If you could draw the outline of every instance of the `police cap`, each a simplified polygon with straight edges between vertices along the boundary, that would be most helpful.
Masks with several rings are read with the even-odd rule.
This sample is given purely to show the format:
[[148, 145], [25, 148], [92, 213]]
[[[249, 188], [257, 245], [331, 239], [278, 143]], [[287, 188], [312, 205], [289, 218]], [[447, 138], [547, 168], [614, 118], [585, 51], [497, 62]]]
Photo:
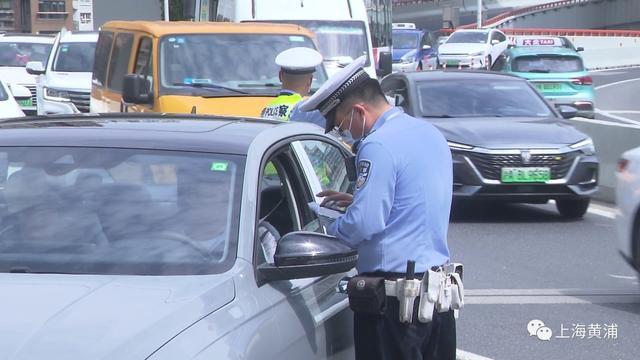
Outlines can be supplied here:
[[297, 74], [306, 74], [313, 73], [316, 69], [316, 67], [322, 63], [323, 59], [321, 54], [317, 51], [313, 49], [305, 47], [295, 47], [283, 51], [278, 54], [274, 62], [286, 72]]
[[363, 67], [366, 61], [366, 56], [361, 56], [327, 80], [311, 97], [300, 106], [300, 110], [306, 112], [315, 110], [319, 110], [326, 119], [325, 132], [329, 132], [333, 129], [335, 121], [335, 110], [340, 103], [355, 89], [364, 82], [370, 78]]

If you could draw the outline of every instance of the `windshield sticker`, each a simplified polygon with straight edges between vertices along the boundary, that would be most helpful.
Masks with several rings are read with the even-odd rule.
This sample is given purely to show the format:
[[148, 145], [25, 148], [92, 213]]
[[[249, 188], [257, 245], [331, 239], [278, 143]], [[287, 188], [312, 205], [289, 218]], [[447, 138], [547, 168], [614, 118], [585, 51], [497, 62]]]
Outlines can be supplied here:
[[213, 162], [212, 162], [210, 170], [212, 171], [221, 172], [226, 172], [228, 169], [228, 162], [220, 161], [215, 161]]
[[69, 50], [68, 45], [63, 45], [61, 48], [61, 52], [67, 52]]
[[184, 44], [185, 42], [185, 38], [178, 38], [177, 41], [178, 44]]
[[176, 39], [172, 37], [173, 38], [169, 38], [168, 41], [168, 42], [172, 43], [176, 41]]
[[183, 83], [186, 84], [211, 84], [213, 80], [209, 79], [202, 79], [194, 78], [186, 77], [188, 78], [184, 78]]
[[289, 40], [292, 42], [304, 42], [304, 37], [300, 36], [289, 36]]

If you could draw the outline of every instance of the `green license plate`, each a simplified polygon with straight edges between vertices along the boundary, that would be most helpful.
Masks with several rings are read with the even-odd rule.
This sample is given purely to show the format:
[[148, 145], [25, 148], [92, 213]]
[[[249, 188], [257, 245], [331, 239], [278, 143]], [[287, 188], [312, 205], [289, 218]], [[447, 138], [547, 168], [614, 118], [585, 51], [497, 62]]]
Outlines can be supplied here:
[[17, 100], [17, 103], [21, 106], [29, 107], [32, 106], [32, 99], [30, 98], [28, 99], [23, 99]]
[[535, 86], [539, 91], [544, 92], [548, 92], [559, 91], [562, 89], [562, 85], [559, 83], [536, 83]]
[[459, 61], [455, 60], [449, 60], [445, 62], [447, 63], [445, 64], [449, 65], [453, 65], [457, 66], [459, 63]]
[[545, 182], [550, 180], [550, 168], [542, 167], [530, 167], [516, 168], [506, 167], [501, 169], [501, 183], [532, 183]]

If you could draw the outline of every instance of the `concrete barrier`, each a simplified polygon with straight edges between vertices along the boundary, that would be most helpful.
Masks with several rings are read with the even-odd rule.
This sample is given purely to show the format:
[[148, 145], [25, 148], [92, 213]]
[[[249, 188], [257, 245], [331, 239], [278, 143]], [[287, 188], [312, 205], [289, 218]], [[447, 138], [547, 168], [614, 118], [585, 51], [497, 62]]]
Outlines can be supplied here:
[[626, 125], [604, 125], [595, 120], [576, 118], [571, 121], [574, 126], [588, 135], [593, 139], [600, 163], [599, 176], [599, 191], [593, 196], [597, 200], [611, 203], [615, 203], [615, 189], [616, 183], [615, 174], [618, 160], [623, 152], [636, 147], [640, 145], [640, 126]]
[[576, 46], [584, 47], [585, 51], [581, 53], [586, 67], [591, 70], [640, 65], [640, 38], [636, 37], [625, 37], [573, 36], [575, 37], [567, 36]]

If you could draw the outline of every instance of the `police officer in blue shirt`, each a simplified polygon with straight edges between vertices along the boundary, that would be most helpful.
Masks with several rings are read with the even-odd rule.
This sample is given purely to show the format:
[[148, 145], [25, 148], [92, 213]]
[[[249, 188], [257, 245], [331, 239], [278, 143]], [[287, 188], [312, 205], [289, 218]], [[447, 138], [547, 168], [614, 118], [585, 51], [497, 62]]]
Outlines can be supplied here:
[[[377, 80], [371, 79], [363, 69], [365, 59], [362, 57], [335, 75], [299, 108], [304, 111], [318, 110], [326, 119], [325, 131], [337, 130], [344, 136], [358, 141], [356, 164], [358, 174], [353, 195], [325, 190], [317, 195], [324, 196], [323, 205], [332, 202], [349, 207], [328, 229], [329, 233], [358, 249], [357, 269], [360, 275], [398, 279], [406, 276], [407, 262], [413, 259], [418, 278], [429, 269], [435, 269], [449, 262], [447, 234], [452, 194], [452, 157], [445, 138], [429, 122], [411, 117], [388, 103]], [[402, 323], [399, 319], [399, 299], [388, 295], [383, 314], [354, 313], [354, 335], [357, 359], [455, 359], [456, 345], [455, 321], [453, 311], [434, 312], [431, 322]]]

